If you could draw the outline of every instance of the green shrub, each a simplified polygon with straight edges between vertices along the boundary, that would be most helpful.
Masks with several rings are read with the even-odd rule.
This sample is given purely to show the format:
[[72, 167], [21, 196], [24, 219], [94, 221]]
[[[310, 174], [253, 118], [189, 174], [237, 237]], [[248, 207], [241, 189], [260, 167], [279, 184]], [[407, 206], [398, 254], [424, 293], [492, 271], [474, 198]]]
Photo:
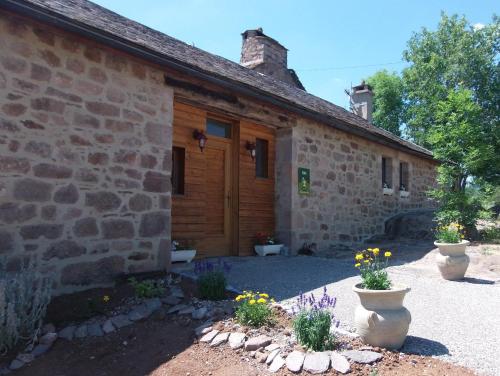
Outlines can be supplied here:
[[481, 232], [482, 236], [482, 240], [489, 243], [500, 244], [500, 227], [485, 227]]
[[160, 281], [148, 280], [144, 280], [139, 282], [133, 277], [128, 279], [129, 284], [133, 287], [135, 295], [140, 298], [149, 298], [158, 297], [162, 296], [165, 292], [165, 288]]
[[212, 272], [207, 272], [199, 276], [198, 281], [198, 288], [199, 294], [201, 299], [216, 300], [221, 300], [225, 299], [225, 293], [227, 284], [225, 276], [223, 272], [219, 271], [210, 271]]
[[375, 290], [389, 290], [391, 287], [391, 282], [385, 269], [388, 264], [388, 260], [393, 254], [389, 251], [385, 251], [384, 256], [386, 261], [382, 261], [379, 256], [380, 251], [379, 248], [370, 248], [356, 254], [355, 258], [356, 262], [355, 267], [359, 269], [362, 280], [362, 286], [364, 289]]
[[266, 324], [272, 324], [274, 321], [274, 315], [270, 303], [274, 301], [273, 299], [269, 299], [269, 295], [264, 293], [254, 293], [251, 291], [244, 291], [243, 295], [238, 295], [235, 300], [235, 301], [240, 303], [236, 309], [236, 318], [241, 324], [256, 327], [260, 327]]
[[3, 260], [0, 260], [0, 354], [14, 347], [21, 339], [32, 340], [38, 333], [47, 309], [51, 296], [52, 279], [45, 277], [41, 277], [31, 266], [23, 267], [20, 271], [13, 273], [7, 272], [4, 265]]
[[293, 322], [293, 327], [298, 343], [304, 347], [314, 351], [318, 351], [333, 350], [336, 344], [336, 338], [331, 332], [332, 324], [338, 327], [339, 323], [335, 318], [333, 311], [336, 305], [336, 298], [328, 295], [326, 287], [324, 287], [323, 296], [318, 301], [312, 292], [309, 296], [301, 294], [297, 300], [296, 305], [292, 308], [295, 315]]

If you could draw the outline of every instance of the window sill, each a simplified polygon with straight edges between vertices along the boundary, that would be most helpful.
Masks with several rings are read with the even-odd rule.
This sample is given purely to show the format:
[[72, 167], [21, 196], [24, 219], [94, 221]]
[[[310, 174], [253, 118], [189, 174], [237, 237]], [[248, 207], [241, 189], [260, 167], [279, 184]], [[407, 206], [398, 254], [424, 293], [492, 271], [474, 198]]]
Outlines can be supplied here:
[[383, 188], [383, 195], [387, 195], [389, 196], [393, 195], [394, 191], [392, 188]]

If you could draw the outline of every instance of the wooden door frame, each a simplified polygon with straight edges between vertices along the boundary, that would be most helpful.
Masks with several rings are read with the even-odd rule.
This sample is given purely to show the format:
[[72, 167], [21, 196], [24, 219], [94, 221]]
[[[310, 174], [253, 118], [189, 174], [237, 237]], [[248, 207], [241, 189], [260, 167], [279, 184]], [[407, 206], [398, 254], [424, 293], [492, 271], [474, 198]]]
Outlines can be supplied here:
[[[240, 123], [238, 119], [225, 116], [210, 111], [206, 111], [206, 121], [208, 118], [218, 120], [231, 124], [231, 145], [232, 149], [231, 164], [231, 179], [230, 183], [231, 189], [231, 209], [229, 221], [231, 227], [230, 229], [232, 233], [230, 251], [230, 256], [239, 256], [239, 169], [240, 137]], [[210, 139], [210, 134], [206, 136]]]

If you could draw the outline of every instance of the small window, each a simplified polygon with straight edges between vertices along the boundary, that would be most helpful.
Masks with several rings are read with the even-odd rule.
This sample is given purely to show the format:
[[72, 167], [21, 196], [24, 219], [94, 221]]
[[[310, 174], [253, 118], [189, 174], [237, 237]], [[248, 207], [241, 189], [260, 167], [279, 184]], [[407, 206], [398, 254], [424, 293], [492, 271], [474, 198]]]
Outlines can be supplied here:
[[171, 177], [172, 183], [172, 194], [183, 195], [185, 191], [184, 185], [185, 179], [185, 149], [180, 147], [173, 147], [172, 152], [172, 173]]
[[223, 138], [227, 138], [230, 139], [231, 137], [231, 124], [229, 123], [220, 122], [220, 121], [212, 119], [207, 119], [207, 134], [210, 135]]
[[400, 179], [400, 191], [409, 191], [409, 166], [407, 162], [400, 162], [400, 175], [399, 173]]
[[392, 159], [387, 157], [382, 157], [382, 188], [392, 188]]
[[256, 177], [263, 178], [269, 178], [268, 169], [268, 141], [261, 139], [256, 139], [256, 157], [255, 155], [256, 161]]

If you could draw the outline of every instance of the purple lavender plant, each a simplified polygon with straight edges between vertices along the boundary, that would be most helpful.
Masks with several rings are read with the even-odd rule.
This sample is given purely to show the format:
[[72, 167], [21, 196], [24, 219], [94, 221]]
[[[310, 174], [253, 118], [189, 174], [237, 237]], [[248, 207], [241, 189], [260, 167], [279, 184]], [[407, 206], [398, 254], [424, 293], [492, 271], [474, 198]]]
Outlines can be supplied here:
[[315, 312], [322, 311], [329, 312], [331, 319], [332, 324], [338, 327], [340, 323], [335, 317], [334, 311], [335, 305], [336, 307], [337, 298], [328, 294], [326, 286], [323, 289], [323, 294], [319, 300], [315, 298], [317, 297], [312, 293], [306, 295], [302, 293], [298, 297], [294, 306], [292, 306], [292, 311], [294, 315], [305, 312], [309, 312], [309, 316], [312, 317], [312, 313]]
[[194, 273], [197, 275], [201, 275], [212, 272], [222, 272], [223, 274], [227, 274], [231, 271], [231, 266], [228, 262], [221, 260], [223, 259], [218, 258], [216, 262], [211, 261], [207, 260], [197, 261], [195, 262]]

